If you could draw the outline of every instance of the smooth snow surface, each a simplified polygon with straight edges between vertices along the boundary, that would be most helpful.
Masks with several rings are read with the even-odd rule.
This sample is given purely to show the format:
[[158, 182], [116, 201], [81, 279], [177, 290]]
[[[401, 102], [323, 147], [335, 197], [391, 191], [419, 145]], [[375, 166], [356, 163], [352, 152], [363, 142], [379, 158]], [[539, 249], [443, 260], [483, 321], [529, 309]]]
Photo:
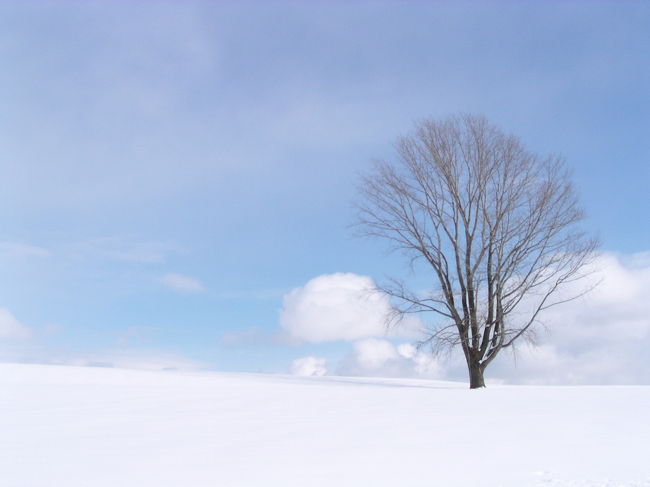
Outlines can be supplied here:
[[0, 364], [0, 486], [5, 487], [121, 487], [340, 486], [523, 487], [527, 486], [650, 487], [650, 387], [545, 387], [503, 386], [469, 392], [464, 384], [411, 380], [384, 380], [328, 377], [310, 378], [237, 374], [154, 372], [56, 366]]

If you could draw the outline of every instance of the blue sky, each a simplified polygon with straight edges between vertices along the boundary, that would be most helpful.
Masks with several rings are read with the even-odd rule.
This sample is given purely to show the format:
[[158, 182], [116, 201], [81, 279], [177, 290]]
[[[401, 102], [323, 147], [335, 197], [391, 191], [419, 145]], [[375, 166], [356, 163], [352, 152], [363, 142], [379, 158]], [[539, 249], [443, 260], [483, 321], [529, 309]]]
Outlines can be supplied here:
[[[650, 5], [638, 2], [343, 3], [283, 2], [4, 2], [0, 7], [0, 129], [0, 305], [17, 331], [0, 340], [0, 360], [119, 364], [118, 357], [145, 357], [147, 363], [193, 364], [221, 370], [285, 372], [295, 358], [310, 356], [327, 359], [330, 370], [340, 370], [357, 347], [354, 340], [313, 341], [288, 338], [281, 327], [284, 296], [319, 276], [346, 272], [380, 281], [387, 275], [404, 273], [400, 256], [386, 254], [383, 244], [351, 238], [355, 181], [373, 158], [391, 156], [391, 142], [421, 117], [442, 117], [462, 111], [481, 114], [521, 137], [532, 151], [562, 153], [574, 171], [575, 182], [589, 217], [587, 226], [600, 235], [605, 250], [644, 294], [650, 247]], [[589, 375], [586, 381], [650, 381], [650, 371], [639, 378], [619, 363], [621, 377]], [[622, 355], [640, 339], [650, 341], [650, 330], [642, 329], [617, 351]], [[576, 357], [572, 345], [564, 352], [568, 361]]]

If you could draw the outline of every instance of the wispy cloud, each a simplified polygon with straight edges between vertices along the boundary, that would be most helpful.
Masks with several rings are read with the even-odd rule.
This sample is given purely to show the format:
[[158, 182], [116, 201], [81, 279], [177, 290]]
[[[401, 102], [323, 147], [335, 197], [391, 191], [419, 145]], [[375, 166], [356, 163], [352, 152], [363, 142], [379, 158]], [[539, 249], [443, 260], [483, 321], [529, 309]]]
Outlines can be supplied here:
[[205, 368], [205, 364], [192, 360], [180, 355], [154, 350], [109, 350], [104, 352], [85, 354], [80, 354], [77, 356], [64, 359], [65, 364], [72, 365], [98, 367], [107, 367], [150, 370], [196, 370]]
[[8, 310], [4, 308], [0, 308], [0, 339], [26, 339], [32, 337], [32, 331], [29, 327], [22, 323]]
[[73, 256], [84, 258], [95, 258], [128, 263], [142, 263], [147, 264], [164, 262], [170, 254], [177, 253], [181, 249], [176, 245], [168, 242], [146, 241], [139, 241], [127, 238], [115, 237], [103, 237], [87, 240], [69, 245], [67, 249]]
[[40, 257], [48, 256], [52, 253], [47, 249], [38, 246], [17, 242], [4, 241], [0, 243], [0, 257], [5, 257], [9, 258], [18, 257], [27, 257], [31, 256]]
[[183, 293], [195, 293], [204, 292], [205, 288], [199, 280], [195, 278], [179, 274], [170, 273], [162, 277], [161, 282], [167, 287], [175, 291]]
[[219, 340], [219, 344], [227, 346], [265, 346], [269, 345], [274, 346], [296, 346], [300, 344], [300, 340], [283, 331], [265, 331], [255, 325], [238, 330], [228, 331], [222, 334]]
[[7, 349], [0, 349], [0, 361], [18, 363], [33, 363], [93, 367], [120, 368], [148, 370], [174, 370], [187, 371], [205, 369], [209, 367], [205, 364], [182, 355], [161, 350], [134, 348], [123, 348], [103, 350], [92, 352], [83, 352], [59, 349], [36, 344], [29, 345]]

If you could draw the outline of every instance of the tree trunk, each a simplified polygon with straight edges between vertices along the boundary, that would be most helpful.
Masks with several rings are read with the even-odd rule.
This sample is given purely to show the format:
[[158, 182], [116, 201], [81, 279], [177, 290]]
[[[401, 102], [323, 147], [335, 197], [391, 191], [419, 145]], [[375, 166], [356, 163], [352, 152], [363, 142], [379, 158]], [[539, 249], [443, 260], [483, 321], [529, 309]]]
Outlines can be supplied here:
[[470, 389], [482, 388], [486, 386], [485, 385], [483, 373], [483, 369], [480, 364], [472, 361], [468, 364], [470, 380]]

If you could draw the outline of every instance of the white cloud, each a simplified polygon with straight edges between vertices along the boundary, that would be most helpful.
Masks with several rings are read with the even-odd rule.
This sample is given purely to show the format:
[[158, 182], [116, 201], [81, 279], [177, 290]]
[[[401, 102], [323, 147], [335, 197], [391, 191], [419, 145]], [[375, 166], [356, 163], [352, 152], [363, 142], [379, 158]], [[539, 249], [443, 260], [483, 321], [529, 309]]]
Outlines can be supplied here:
[[385, 339], [370, 338], [355, 342], [352, 351], [343, 360], [337, 374], [343, 375], [364, 376], [400, 377], [440, 378], [444, 371], [436, 359], [418, 350], [410, 344], [406, 343], [397, 346]]
[[24, 339], [29, 338], [33, 335], [31, 329], [16, 319], [10, 311], [4, 308], [0, 308], [0, 339]]
[[327, 374], [326, 359], [310, 356], [297, 359], [292, 362], [291, 368], [291, 372], [293, 375], [304, 376], [323, 376]]
[[[385, 295], [374, 291], [375, 285], [371, 278], [350, 273], [337, 273], [316, 277], [303, 286], [293, 290], [284, 297], [280, 321], [281, 325], [292, 337], [309, 342], [318, 343], [342, 340], [353, 340], [369, 337], [378, 337], [387, 335], [386, 320], [390, 311], [389, 298]], [[416, 320], [410, 319], [390, 333], [407, 333], [420, 323]]]
[[182, 293], [196, 293], [205, 291], [205, 288], [199, 280], [191, 277], [179, 274], [166, 274], [161, 280], [162, 283], [169, 288]]

